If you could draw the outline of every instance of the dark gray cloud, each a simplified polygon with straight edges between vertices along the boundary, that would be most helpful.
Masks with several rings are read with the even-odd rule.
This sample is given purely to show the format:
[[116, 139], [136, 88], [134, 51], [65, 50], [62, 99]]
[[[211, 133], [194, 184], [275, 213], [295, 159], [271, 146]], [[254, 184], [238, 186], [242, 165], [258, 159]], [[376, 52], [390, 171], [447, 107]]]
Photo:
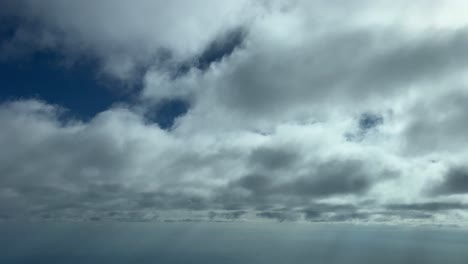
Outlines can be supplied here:
[[257, 216], [264, 218], [275, 220], [279, 222], [291, 221], [295, 221], [299, 219], [300, 215], [294, 212], [271, 211], [265, 211], [267, 212], [261, 212], [257, 213]]
[[210, 43], [200, 55], [194, 64], [198, 68], [202, 70], [206, 70], [214, 63], [219, 62], [224, 59], [230, 56], [236, 49], [241, 48], [247, 34], [248, 34], [247, 29], [241, 27], [233, 30], [229, 30], [225, 33], [220, 36]]
[[[274, 205], [287, 205], [291, 207], [308, 205], [306, 201], [317, 199], [347, 195], [359, 196], [364, 195], [375, 183], [380, 182], [384, 179], [385, 172], [378, 172], [378, 177], [371, 175], [370, 170], [363, 161], [353, 160], [333, 160], [320, 163], [312, 163], [307, 165], [309, 173], [304, 174], [307, 176], [298, 176], [291, 172], [290, 177], [286, 178], [280, 177], [273, 173], [267, 175], [265, 174], [253, 173], [245, 176], [235, 181], [231, 182], [228, 189], [221, 191], [219, 199], [225, 205], [245, 207], [252, 206], [259, 210], [265, 210], [276, 207]], [[319, 211], [337, 209], [343, 209], [338, 207], [318, 207]]]
[[395, 220], [395, 219], [406, 220], [414, 221], [421, 220], [433, 220], [434, 218], [434, 213], [432, 212], [415, 211], [411, 210], [396, 210], [392, 211], [390, 210], [388, 211], [382, 211], [378, 213], [377, 221], [382, 222], [391, 222]]
[[271, 170], [282, 169], [286, 169], [298, 161], [300, 154], [296, 152], [292, 147], [261, 147], [263, 148], [258, 148], [252, 151], [249, 159], [253, 166], [257, 166], [261, 169]]
[[273, 178], [268, 176], [257, 174], [250, 174], [236, 181], [233, 185], [236, 186], [241, 187], [252, 192], [255, 195], [261, 195], [265, 194], [272, 193], [274, 187], [273, 184], [274, 179], [271, 179]]
[[386, 208], [391, 210], [410, 211], [420, 211], [433, 212], [449, 210], [463, 210], [468, 209], [468, 204], [466, 204], [458, 202], [428, 202], [424, 203], [420, 203], [402, 204], [390, 204], [386, 206]]
[[373, 180], [362, 161], [348, 160], [343, 161], [331, 161], [318, 165], [316, 169], [311, 171], [311, 175], [303, 176], [292, 182], [285, 184], [279, 188], [286, 193], [309, 196], [326, 196], [344, 194], [363, 194], [371, 187]]
[[352, 204], [334, 204], [320, 203], [316, 203], [303, 210], [304, 216], [306, 219], [311, 220], [320, 219], [322, 218], [324, 214], [331, 213], [353, 213], [357, 211], [358, 207]]
[[431, 191], [431, 193], [441, 195], [464, 194], [468, 193], [468, 168], [464, 167], [453, 167], [448, 170], [443, 180], [440, 184], [435, 186]]
[[235, 211], [217, 212], [213, 212], [213, 211], [209, 213], [209, 216], [210, 220], [221, 219], [233, 220], [237, 220], [241, 218], [241, 217], [249, 212], [245, 211]]

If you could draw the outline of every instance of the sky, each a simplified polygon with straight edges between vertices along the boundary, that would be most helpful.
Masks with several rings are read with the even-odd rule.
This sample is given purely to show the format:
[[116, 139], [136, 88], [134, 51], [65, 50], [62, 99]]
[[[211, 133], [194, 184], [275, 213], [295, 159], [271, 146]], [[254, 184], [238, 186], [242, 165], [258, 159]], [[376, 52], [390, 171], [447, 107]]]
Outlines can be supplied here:
[[153, 0], [80, 0], [0, 0], [0, 216], [0, 221], [149, 222], [205, 222], [292, 223], [468, 227], [468, 81], [465, 70], [468, 66], [468, 18], [465, 13], [468, 3], [461, 0], [350, 0], [345, 2], [292, 0], [175, 0], [171, 1]]

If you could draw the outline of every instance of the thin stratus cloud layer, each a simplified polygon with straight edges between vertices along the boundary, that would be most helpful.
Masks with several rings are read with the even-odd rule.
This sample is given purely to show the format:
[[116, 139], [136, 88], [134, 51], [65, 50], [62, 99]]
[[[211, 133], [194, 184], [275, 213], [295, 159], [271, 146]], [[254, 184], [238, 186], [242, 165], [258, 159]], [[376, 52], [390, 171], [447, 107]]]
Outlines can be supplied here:
[[[217, 221], [288, 221], [463, 225], [468, 221], [468, 79], [468, 19], [463, 12], [468, 7], [465, 1], [379, 1], [355, 0], [338, 3], [331, 1], [237, 1], [169, 1], [150, 0], [128, 1], [98, 1], [20, 0], [2, 4], [0, 16], [16, 25], [1, 43], [0, 58], [4, 63], [18, 63], [38, 53], [57, 53], [62, 63], [58, 67], [72, 67], [83, 58], [94, 60], [96, 81], [107, 82], [111, 92], [131, 94], [131, 100], [119, 102], [85, 120], [73, 117], [73, 109], [40, 99], [42, 95], [4, 100], [0, 107], [0, 217], [4, 219], [69, 219], [73, 220], [170, 221], [198, 220]], [[168, 122], [164, 125], [154, 119], [154, 113], [164, 104], [171, 109], [178, 102], [181, 111], [169, 110], [161, 114]], [[70, 93], [81, 93], [76, 87]]]

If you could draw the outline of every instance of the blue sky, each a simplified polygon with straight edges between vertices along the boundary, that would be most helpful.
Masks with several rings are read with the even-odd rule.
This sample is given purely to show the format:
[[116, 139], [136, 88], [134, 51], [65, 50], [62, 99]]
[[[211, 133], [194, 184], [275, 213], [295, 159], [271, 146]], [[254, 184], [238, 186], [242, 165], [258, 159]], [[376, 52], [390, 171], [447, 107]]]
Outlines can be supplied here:
[[[3, 58], [0, 62], [0, 78], [1, 82], [0, 101], [10, 101], [33, 98], [39, 100], [65, 108], [70, 117], [87, 121], [91, 119], [97, 114], [108, 109], [114, 104], [137, 104], [137, 94], [142, 84], [138, 80], [130, 82], [116, 80], [100, 72], [99, 61], [91, 56], [84, 56], [70, 60], [61, 51], [52, 49], [32, 51], [26, 55], [20, 55], [16, 58]], [[232, 53], [237, 46], [241, 44], [244, 32], [240, 29], [228, 32], [218, 40], [214, 41], [194, 60], [180, 63], [170, 70], [175, 78], [185, 74], [192, 66], [204, 71], [213, 63]], [[156, 123], [164, 129], [171, 129], [175, 118], [186, 113], [190, 106], [190, 102], [182, 98], [169, 98], [159, 102], [149, 110], [146, 116], [149, 120]], [[2, 20], [3, 24], [0, 33], [0, 47], [13, 39], [20, 23], [18, 19], [7, 17]]]
[[61, 61], [59, 54], [45, 53], [36, 53], [19, 61], [4, 61], [0, 64], [2, 85], [1, 96], [2, 101], [32, 98], [46, 101], [52, 104], [57, 104], [70, 110], [71, 114], [75, 115], [79, 118], [87, 119], [91, 118], [97, 113], [109, 108], [114, 102], [118, 102], [125, 99], [124, 95], [113, 92], [109, 86], [95, 74], [96, 66], [91, 63], [79, 62], [69, 68], [65, 68], [60, 65]]

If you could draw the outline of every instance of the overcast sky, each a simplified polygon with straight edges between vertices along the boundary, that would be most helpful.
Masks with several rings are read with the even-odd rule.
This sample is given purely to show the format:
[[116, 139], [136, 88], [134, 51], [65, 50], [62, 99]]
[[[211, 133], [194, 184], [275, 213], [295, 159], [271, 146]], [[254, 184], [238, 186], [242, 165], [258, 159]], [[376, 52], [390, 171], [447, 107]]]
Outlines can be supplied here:
[[468, 64], [468, 2], [461, 0], [352, 0], [348, 1], [262, 0], [175, 0], [171, 1], [153, 0], [82, 0], [0, 1], [0, 215], [0, 219], [159, 221], [291, 221], [449, 225], [462, 226], [468, 223]]

